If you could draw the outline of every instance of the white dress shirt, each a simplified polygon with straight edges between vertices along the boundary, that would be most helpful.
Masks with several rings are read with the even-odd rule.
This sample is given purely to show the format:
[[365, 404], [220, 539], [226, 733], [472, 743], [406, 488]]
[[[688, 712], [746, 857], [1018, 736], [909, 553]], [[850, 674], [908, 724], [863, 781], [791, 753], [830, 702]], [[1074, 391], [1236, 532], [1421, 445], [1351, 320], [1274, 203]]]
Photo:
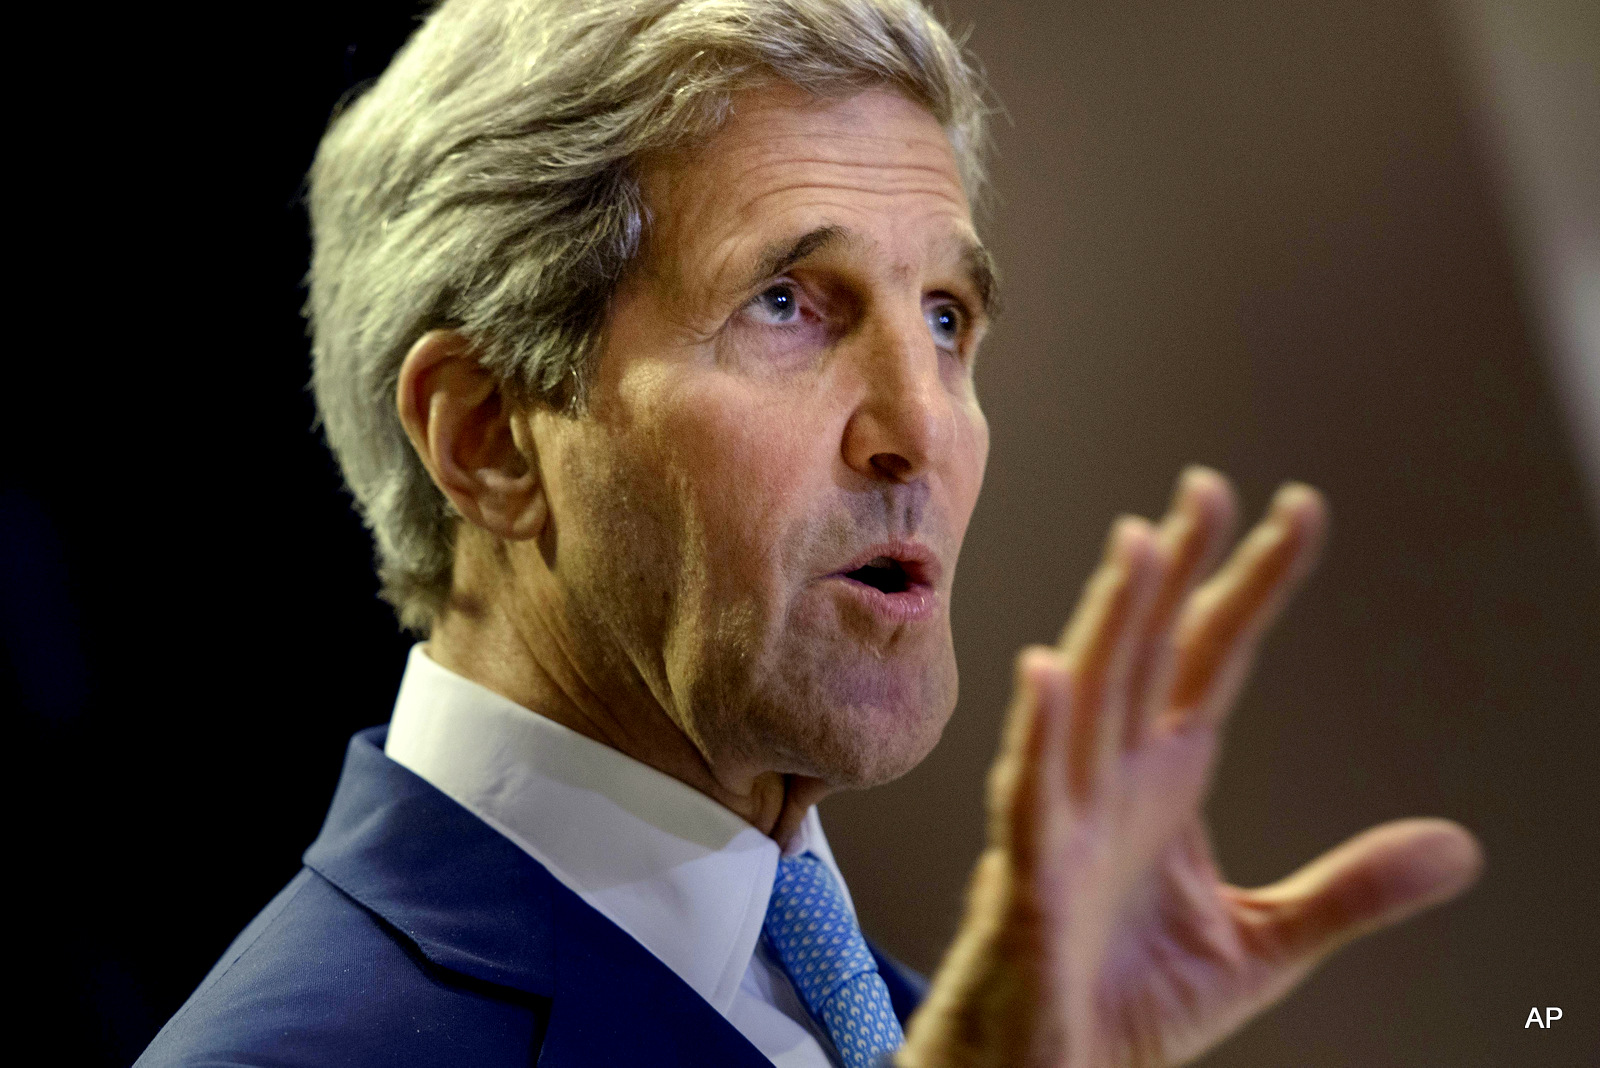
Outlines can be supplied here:
[[[781, 851], [776, 842], [706, 795], [661, 772], [567, 728], [437, 664], [418, 643], [409, 653], [384, 752], [459, 803], [522, 848], [572, 891], [647, 948], [780, 1068], [828, 1068], [838, 1063], [833, 1044], [811, 1016], [760, 935]], [[788, 852], [817, 854], [838, 881], [848, 906], [853, 908], [813, 807]]]

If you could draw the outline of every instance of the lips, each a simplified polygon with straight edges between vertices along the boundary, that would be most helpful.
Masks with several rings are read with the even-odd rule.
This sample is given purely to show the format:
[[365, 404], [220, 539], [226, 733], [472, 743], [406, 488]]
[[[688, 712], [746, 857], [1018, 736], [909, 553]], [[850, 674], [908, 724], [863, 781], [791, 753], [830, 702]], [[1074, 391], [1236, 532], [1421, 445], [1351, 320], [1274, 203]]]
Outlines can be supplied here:
[[915, 587], [935, 587], [942, 569], [937, 556], [926, 546], [918, 542], [904, 541], [878, 543], [863, 551], [833, 575], [864, 582], [877, 588], [883, 584], [897, 584], [903, 589]]
[[898, 541], [878, 544], [866, 549], [842, 568], [826, 577], [840, 582], [848, 593], [860, 600], [876, 613], [893, 622], [907, 622], [931, 616], [937, 607], [937, 584], [942, 568], [936, 555], [921, 543]]

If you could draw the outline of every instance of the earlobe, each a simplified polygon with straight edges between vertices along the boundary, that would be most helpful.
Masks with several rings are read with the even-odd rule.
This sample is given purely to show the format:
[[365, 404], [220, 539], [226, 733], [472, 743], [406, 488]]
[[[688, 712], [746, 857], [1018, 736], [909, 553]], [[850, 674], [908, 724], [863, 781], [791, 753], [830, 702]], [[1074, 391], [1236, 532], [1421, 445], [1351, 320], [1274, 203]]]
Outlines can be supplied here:
[[396, 403], [405, 431], [436, 485], [465, 520], [507, 541], [538, 537], [547, 516], [546, 502], [531, 441], [513, 431], [515, 414], [495, 375], [481, 366], [471, 340], [456, 330], [431, 330], [415, 343], [403, 362], [398, 379]]

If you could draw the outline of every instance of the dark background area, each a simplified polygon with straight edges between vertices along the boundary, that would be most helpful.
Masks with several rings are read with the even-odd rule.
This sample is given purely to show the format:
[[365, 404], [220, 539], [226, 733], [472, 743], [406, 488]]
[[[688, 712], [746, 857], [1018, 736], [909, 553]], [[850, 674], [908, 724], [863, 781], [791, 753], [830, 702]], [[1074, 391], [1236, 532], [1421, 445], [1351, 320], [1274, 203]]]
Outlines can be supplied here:
[[[1203, 461], [1233, 475], [1251, 515], [1287, 477], [1316, 483], [1330, 497], [1334, 529], [1323, 566], [1285, 617], [1236, 713], [1210, 812], [1225, 871], [1238, 883], [1268, 882], [1372, 823], [1417, 813], [1455, 817], [1480, 834], [1490, 859], [1484, 882], [1460, 902], [1344, 951], [1294, 995], [1206, 1058], [1206, 1066], [1587, 1065], [1600, 1047], [1597, 791], [1600, 744], [1600, 554], [1449, 39], [1434, 7], [1415, 1], [1049, 4], [951, 3], [1009, 115], [996, 123], [998, 207], [986, 233], [1002, 264], [1009, 305], [977, 372], [994, 439], [987, 482], [965, 546], [954, 613], [963, 700], [939, 750], [900, 783], [824, 805], [829, 832], [869, 932], [918, 967], [932, 968], [953, 931], [982, 832], [981, 797], [1018, 646], [1057, 634], [1117, 512], [1158, 513], [1182, 464]], [[375, 594], [368, 543], [313, 426], [299, 282], [309, 255], [299, 185], [331, 107], [352, 86], [379, 73], [413, 24], [408, 5], [289, 4], [261, 13], [217, 8], [198, 21], [142, 13], [55, 27], [47, 40], [80, 42], [75, 68], [39, 91], [17, 127], [39, 219], [59, 219], [30, 262], [42, 344], [13, 354], [12, 447], [0, 499], [4, 702], [16, 727], [14, 846], [23, 906], [15, 950], [30, 972], [22, 1023], [63, 1045], [52, 1063], [127, 1064], [237, 932], [295, 870], [330, 798], [349, 733], [386, 719], [408, 644]], [[1533, 1005], [1564, 1007], [1554, 1031], [1522, 1027]]]

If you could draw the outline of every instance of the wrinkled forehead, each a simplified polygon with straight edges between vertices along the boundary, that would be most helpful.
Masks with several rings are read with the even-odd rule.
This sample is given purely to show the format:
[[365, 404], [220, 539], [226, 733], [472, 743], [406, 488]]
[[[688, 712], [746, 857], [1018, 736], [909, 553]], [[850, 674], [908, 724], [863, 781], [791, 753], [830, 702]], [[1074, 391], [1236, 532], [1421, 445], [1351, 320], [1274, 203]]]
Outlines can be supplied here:
[[734, 98], [726, 124], [702, 142], [648, 159], [641, 168], [640, 182], [651, 224], [645, 255], [652, 274], [725, 273], [749, 246], [762, 245], [775, 233], [803, 233], [823, 225], [850, 231], [854, 248], [915, 247], [927, 255], [976, 245], [970, 208], [953, 149], [945, 131], [926, 107], [890, 88], [869, 89], [848, 97], [819, 98], [787, 84], [745, 91]]

